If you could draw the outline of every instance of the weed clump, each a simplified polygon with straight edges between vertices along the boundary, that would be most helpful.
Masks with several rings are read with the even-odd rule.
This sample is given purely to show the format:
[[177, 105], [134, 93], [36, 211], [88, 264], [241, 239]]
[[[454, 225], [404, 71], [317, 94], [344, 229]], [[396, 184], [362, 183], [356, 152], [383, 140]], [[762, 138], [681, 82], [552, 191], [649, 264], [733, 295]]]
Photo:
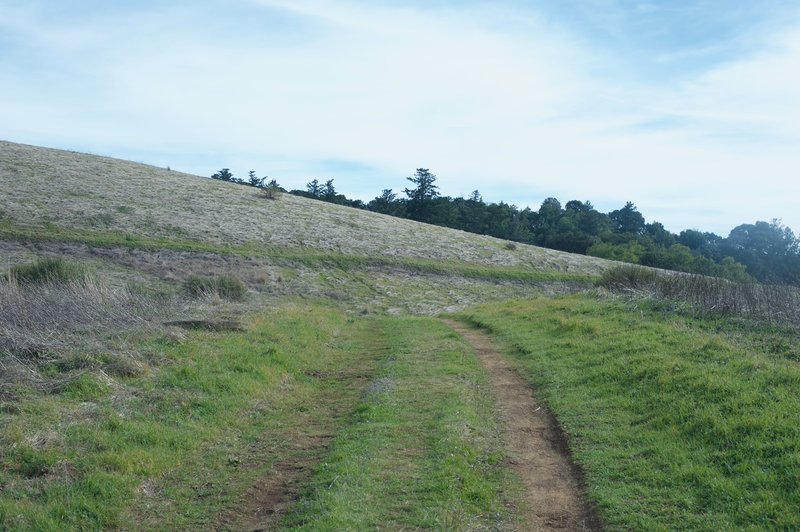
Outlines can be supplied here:
[[10, 270], [8, 275], [11, 282], [23, 285], [28, 285], [58, 283], [62, 284], [75, 283], [83, 284], [87, 282], [89, 277], [88, 270], [82, 264], [68, 261], [60, 257], [39, 259], [32, 263], [14, 266]]
[[192, 276], [185, 280], [183, 284], [183, 289], [187, 296], [195, 298], [216, 298], [233, 301], [240, 301], [245, 298], [247, 291], [246, 286], [237, 278], [227, 275], [219, 275], [221, 276], [210, 277]]
[[658, 274], [655, 270], [633, 265], [625, 265], [606, 270], [596, 284], [609, 290], [622, 291], [641, 290], [652, 286], [657, 282]]
[[119, 374], [130, 374], [138, 364], [135, 355], [126, 350], [109, 352], [108, 347], [119, 340], [119, 333], [142, 329], [161, 323], [165, 317], [174, 318], [183, 312], [172, 298], [106, 286], [87, 276], [81, 266], [58, 260], [50, 260], [11, 269], [10, 276], [13, 282], [0, 282], [0, 396], [22, 383], [47, 393], [56, 392], [84, 373], [105, 366], [119, 370]]

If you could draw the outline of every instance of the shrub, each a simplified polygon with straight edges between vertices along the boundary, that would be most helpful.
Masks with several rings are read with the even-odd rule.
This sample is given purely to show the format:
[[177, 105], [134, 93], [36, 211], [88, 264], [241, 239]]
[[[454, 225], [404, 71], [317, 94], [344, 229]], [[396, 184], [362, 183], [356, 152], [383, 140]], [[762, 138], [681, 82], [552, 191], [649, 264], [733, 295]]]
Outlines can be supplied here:
[[192, 276], [184, 281], [183, 286], [184, 292], [191, 297], [216, 297], [223, 299], [234, 301], [239, 301], [245, 298], [247, 290], [244, 284], [238, 279], [234, 277], [226, 275], [211, 277]]
[[597, 285], [608, 289], [617, 291], [634, 290], [641, 290], [654, 284], [658, 277], [657, 271], [652, 269], [633, 265], [625, 265], [608, 269], [602, 274], [601, 279], [597, 281]]
[[800, 289], [788, 286], [769, 285], [754, 283], [736, 283], [722, 278], [674, 272], [665, 272], [634, 266], [622, 266], [606, 271], [597, 284], [614, 291], [632, 293], [638, 296], [661, 300], [682, 302], [690, 305], [698, 314], [713, 316], [734, 316], [747, 318], [755, 321], [786, 325], [800, 326]]
[[70, 283], [85, 283], [88, 279], [88, 273], [85, 267], [79, 263], [71, 262], [59, 257], [51, 258], [39, 259], [32, 263], [12, 267], [9, 273], [9, 280], [23, 285], [32, 284], [57, 283], [65, 284]]
[[282, 191], [280, 187], [274, 181], [262, 187], [261, 188], [262, 193], [265, 198], [274, 200], [279, 198]]

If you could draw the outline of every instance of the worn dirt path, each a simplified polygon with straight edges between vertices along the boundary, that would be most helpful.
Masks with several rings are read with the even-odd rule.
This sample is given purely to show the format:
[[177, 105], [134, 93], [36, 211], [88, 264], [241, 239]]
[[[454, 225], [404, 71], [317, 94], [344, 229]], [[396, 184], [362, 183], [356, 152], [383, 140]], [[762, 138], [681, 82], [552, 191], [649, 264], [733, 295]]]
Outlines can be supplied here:
[[352, 370], [337, 372], [309, 372], [309, 376], [321, 379], [335, 379], [345, 382], [353, 392], [347, 397], [328, 397], [328, 402], [319, 407], [325, 409], [327, 417], [326, 422], [309, 423], [281, 440], [278, 446], [285, 458], [274, 463], [267, 472], [252, 485], [234, 507], [219, 517], [218, 521], [212, 528], [216, 530], [254, 531], [267, 531], [277, 529], [280, 521], [295, 502], [302, 489], [313, 476], [314, 470], [328, 451], [336, 433], [353, 410], [370, 375], [359, 367]]
[[442, 321], [464, 337], [473, 347], [487, 371], [496, 400], [498, 415], [504, 429], [511, 467], [526, 489], [527, 508], [520, 509], [524, 523], [520, 529], [535, 531], [562, 530], [602, 530], [599, 519], [583, 495], [583, 485], [581, 472], [570, 460], [566, 439], [553, 416], [534, 399], [531, 387], [519, 375], [512, 366], [495, 348], [487, 336], [461, 323], [450, 320]]
[[315, 437], [303, 437], [295, 441], [296, 452], [291, 458], [275, 463], [269, 472], [257, 481], [245, 494], [243, 499], [237, 508], [224, 516], [219, 524], [213, 528], [218, 530], [265, 531], [273, 530], [289, 508], [295, 501], [302, 487], [312, 476], [314, 467], [318, 464], [327, 447], [333, 438], [333, 434], [322, 434]]

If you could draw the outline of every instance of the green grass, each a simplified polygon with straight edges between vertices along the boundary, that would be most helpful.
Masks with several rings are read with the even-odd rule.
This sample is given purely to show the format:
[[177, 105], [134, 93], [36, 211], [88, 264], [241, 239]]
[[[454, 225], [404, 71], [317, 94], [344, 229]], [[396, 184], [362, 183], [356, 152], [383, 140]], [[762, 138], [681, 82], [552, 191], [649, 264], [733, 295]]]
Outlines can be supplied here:
[[191, 297], [203, 297], [214, 296], [233, 301], [243, 301], [247, 293], [247, 288], [239, 279], [229, 275], [220, 275], [213, 277], [192, 276], [185, 280], [183, 284], [183, 289], [185, 293]]
[[[20, 390], [20, 398], [0, 403], [0, 529], [104, 529], [131, 526], [160, 529], [235, 528], [244, 493], [279, 462], [319, 463], [312, 481], [283, 526], [313, 529], [362, 529], [383, 525], [412, 528], [494, 528], [513, 521], [505, 504], [515, 501], [515, 483], [503, 463], [503, 447], [492, 415], [492, 397], [474, 354], [457, 335], [433, 318], [349, 317], [340, 310], [322, 304], [286, 303], [273, 311], [249, 318], [245, 332], [193, 332], [185, 339], [171, 333], [143, 340], [139, 345], [149, 365], [140, 374], [109, 379], [105, 374], [83, 373], [52, 394]], [[301, 441], [333, 440], [329, 450], [302, 448]]]
[[[363, 333], [352, 320], [331, 307], [285, 305], [280, 310], [251, 319], [245, 333], [193, 333], [188, 341], [176, 341], [169, 336], [151, 341], [151, 359], [161, 361], [145, 375], [112, 381], [85, 373], [57, 394], [45, 395], [30, 392], [5, 407], [0, 419], [0, 528], [50, 530], [116, 528], [132, 523], [175, 529], [212, 526], [220, 510], [230, 504], [274, 462], [291, 456], [293, 438], [309, 430], [334, 430], [347, 421], [340, 413], [353, 409], [359, 398], [360, 379], [346, 377], [321, 383], [309, 375], [314, 372], [333, 372], [340, 375], [370, 375], [377, 355], [353, 349], [349, 338]], [[216, 494], [212, 499], [202, 495], [210, 490]]]
[[586, 470], [588, 490], [610, 528], [660, 530], [797, 529], [800, 525], [800, 372], [797, 363], [758, 346], [760, 337], [772, 342], [775, 336], [751, 326], [737, 327], [729, 323], [694, 319], [666, 312], [664, 307], [631, 306], [586, 295], [550, 300], [519, 301], [478, 307], [458, 317], [493, 332], [568, 431], [575, 458]]
[[11, 268], [8, 273], [8, 277], [10, 281], [22, 284], [34, 284], [83, 282], [87, 280], [88, 274], [86, 267], [79, 263], [68, 261], [60, 257], [53, 257], [51, 258], [42, 258], [30, 263], [18, 265]]
[[478, 360], [459, 336], [436, 320], [420, 318], [383, 319], [374, 322], [369, 349], [385, 353], [385, 361], [366, 393], [350, 425], [339, 435], [304, 495], [283, 523], [290, 528], [304, 530], [426, 529], [497, 529], [509, 524], [512, 518], [504, 504], [512, 498], [516, 484], [503, 464], [504, 448], [494, 421], [492, 396]]
[[0, 240], [35, 242], [63, 242], [80, 243], [95, 247], [137, 249], [152, 251], [164, 250], [213, 253], [224, 256], [263, 257], [283, 260], [287, 262], [317, 267], [339, 268], [344, 270], [378, 268], [395, 268], [415, 272], [445, 275], [456, 275], [468, 278], [503, 281], [514, 281], [535, 283], [544, 282], [569, 282], [590, 284], [597, 280], [597, 276], [580, 273], [564, 272], [553, 270], [540, 270], [532, 267], [489, 266], [449, 260], [438, 260], [398, 256], [362, 256], [295, 246], [284, 246], [266, 245], [253, 242], [235, 246], [221, 245], [206, 241], [159, 237], [148, 237], [116, 231], [89, 230], [60, 227], [52, 224], [45, 226], [23, 226], [8, 220], [0, 222]]

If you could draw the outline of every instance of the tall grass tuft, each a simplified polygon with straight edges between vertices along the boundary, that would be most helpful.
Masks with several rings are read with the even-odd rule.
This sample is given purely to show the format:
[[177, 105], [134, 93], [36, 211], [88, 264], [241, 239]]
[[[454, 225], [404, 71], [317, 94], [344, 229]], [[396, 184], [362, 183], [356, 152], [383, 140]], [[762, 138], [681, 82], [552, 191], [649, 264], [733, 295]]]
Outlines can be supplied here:
[[597, 282], [597, 285], [611, 290], [620, 291], [636, 291], [653, 285], [656, 281], [658, 276], [658, 271], [651, 269], [633, 265], [625, 265], [613, 268], [605, 271]]
[[86, 283], [89, 279], [88, 270], [82, 264], [68, 261], [60, 257], [42, 258], [28, 264], [16, 265], [9, 270], [8, 276], [9, 282], [23, 284], [68, 283]]
[[725, 279], [694, 274], [686, 274], [674, 272], [663, 272], [638, 266], [622, 266], [605, 272], [597, 284], [612, 291], [660, 300], [683, 302], [691, 306], [696, 312], [706, 316], [736, 316], [774, 324], [800, 326], [800, 289], [788, 286], [753, 283], [736, 283]]
[[17, 282], [0, 283], [0, 390], [22, 383], [34, 385], [42, 390], [52, 390], [63, 376], [44, 376], [43, 368], [69, 368], [60, 363], [76, 350], [89, 355], [96, 350], [102, 352], [108, 363], [113, 364], [126, 355], [110, 353], [102, 344], [115, 334], [154, 324], [160, 324], [165, 319], [174, 318], [181, 310], [174, 299], [123, 289], [116, 289], [99, 284], [90, 277], [74, 277], [69, 282], [53, 282], [54, 277], [45, 274], [49, 271], [62, 271], [57, 268], [36, 270], [43, 274]]
[[183, 284], [184, 291], [189, 297], [198, 298], [216, 298], [233, 301], [240, 301], [245, 298], [247, 291], [246, 286], [237, 278], [227, 275], [219, 275], [221, 276], [210, 277], [192, 276], [185, 280]]

